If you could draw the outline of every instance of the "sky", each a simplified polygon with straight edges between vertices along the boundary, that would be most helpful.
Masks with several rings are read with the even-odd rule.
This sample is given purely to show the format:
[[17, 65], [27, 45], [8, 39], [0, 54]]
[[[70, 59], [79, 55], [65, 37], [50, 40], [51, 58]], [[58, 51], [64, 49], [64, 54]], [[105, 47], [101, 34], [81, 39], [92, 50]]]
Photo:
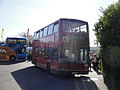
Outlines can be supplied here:
[[[77, 19], [81, 20], [86, 21], [89, 23], [90, 39], [90, 47], [95, 46], [94, 44], [94, 40], [96, 40], [94, 33], [92, 30], [94, 28], [94, 24], [97, 22], [98, 22], [99, 17], [102, 15], [99, 9], [100, 9], [101, 6], [104, 9], [108, 7], [108, 5], [112, 4], [118, 1], [119, 0], [0, 0], [0, 34], [3, 28], [4, 29], [3, 38], [4, 41], [6, 38], [7, 37], [17, 37], [19, 33], [24, 32], [28, 33], [27, 32], [28, 27], [29, 29], [29, 33], [33, 35], [35, 31], [36, 31], [53, 22], [61, 18], [68, 18]], [[0, 41], [2, 41], [2, 39], [0, 36]]]

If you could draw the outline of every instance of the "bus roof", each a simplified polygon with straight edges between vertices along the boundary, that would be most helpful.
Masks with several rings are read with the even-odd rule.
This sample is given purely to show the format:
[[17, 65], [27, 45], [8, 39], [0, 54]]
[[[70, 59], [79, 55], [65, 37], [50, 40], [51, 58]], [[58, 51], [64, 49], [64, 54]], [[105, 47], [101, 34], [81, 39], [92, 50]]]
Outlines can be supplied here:
[[78, 21], [84, 23], [88, 23], [88, 22], [81, 20], [75, 19], [63, 18], [58, 19], [61, 20], [67, 20], [74, 21]]
[[[49, 24], [49, 25], [59, 21], [60, 20], [68, 20], [72, 21], [81, 22], [82, 25], [87, 24], [85, 23], [89, 23], [88, 22], [81, 20], [75, 19], [65, 18], [61, 18], [57, 20], [52, 23]], [[48, 26], [47, 24], [46, 26], [36, 31], [37, 32]]]
[[22, 40], [26, 40], [26, 38], [22, 38], [12, 37], [7, 37], [7, 39], [15, 39]]

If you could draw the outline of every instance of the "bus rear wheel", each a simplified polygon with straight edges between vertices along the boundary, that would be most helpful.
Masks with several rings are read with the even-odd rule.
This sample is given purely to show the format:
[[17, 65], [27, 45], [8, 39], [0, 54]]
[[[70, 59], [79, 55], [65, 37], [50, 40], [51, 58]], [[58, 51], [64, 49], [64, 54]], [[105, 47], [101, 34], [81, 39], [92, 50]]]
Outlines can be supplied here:
[[16, 57], [14, 56], [10, 56], [10, 61], [15, 61]]

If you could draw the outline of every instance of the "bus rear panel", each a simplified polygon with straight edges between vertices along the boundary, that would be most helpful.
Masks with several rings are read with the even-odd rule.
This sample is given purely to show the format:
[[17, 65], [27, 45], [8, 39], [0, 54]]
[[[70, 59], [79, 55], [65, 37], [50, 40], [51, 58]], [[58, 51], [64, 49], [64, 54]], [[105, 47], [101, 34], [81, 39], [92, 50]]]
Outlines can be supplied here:
[[88, 59], [89, 61], [89, 36], [88, 27], [88, 23], [80, 20], [72, 19], [59, 19], [59, 20], [35, 32], [35, 37], [33, 41], [32, 61], [32, 63], [48, 71], [49, 72], [57, 74], [88, 74], [89, 72]]

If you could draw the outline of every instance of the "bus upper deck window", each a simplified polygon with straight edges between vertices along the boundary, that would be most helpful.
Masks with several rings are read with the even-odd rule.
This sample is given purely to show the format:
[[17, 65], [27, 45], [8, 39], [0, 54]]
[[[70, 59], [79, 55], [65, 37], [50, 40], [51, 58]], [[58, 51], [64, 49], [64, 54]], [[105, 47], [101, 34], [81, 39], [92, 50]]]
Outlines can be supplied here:
[[40, 32], [40, 36], [41, 38], [43, 34], [43, 30], [41, 30]]
[[87, 31], [87, 23], [78, 21], [70, 20], [63, 20], [62, 23], [62, 28], [63, 32], [67, 32], [76, 33], [86, 33]]
[[44, 29], [43, 36], [46, 36], [48, 31], [48, 27], [45, 27]]
[[80, 28], [81, 33], [86, 33], [87, 32], [87, 28], [86, 25], [82, 25]]
[[36, 39], [36, 33], [35, 31], [33, 38]]
[[36, 38], [39, 38], [40, 31], [39, 31], [37, 32], [36, 33]]
[[48, 35], [49, 35], [53, 33], [53, 24], [51, 24], [50, 26], [49, 24]]
[[59, 24], [57, 22], [54, 26], [54, 32], [58, 32], [59, 26]]

